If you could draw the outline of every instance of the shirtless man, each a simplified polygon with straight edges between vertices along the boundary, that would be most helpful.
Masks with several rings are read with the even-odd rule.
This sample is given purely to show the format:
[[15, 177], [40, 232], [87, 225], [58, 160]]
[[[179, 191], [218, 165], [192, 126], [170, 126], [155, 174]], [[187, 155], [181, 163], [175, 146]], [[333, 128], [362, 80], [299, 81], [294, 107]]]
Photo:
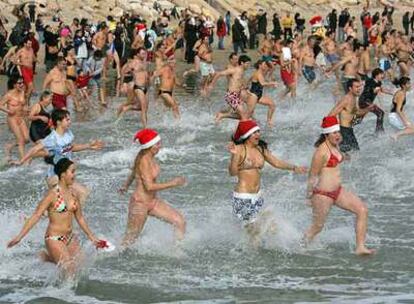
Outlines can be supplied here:
[[261, 59], [266, 62], [269, 68], [267, 75], [267, 77], [273, 75], [273, 71], [276, 69], [272, 63], [273, 59], [272, 54], [273, 43], [272, 40], [272, 36], [271, 34], [267, 34], [262, 42], [261, 46], [259, 49], [259, 55], [261, 55]]
[[16, 61], [20, 69], [20, 71], [26, 87], [25, 90], [25, 96], [27, 105], [29, 105], [32, 92], [34, 87], [33, 84], [34, 71], [33, 70], [33, 63], [36, 62], [36, 57], [32, 48], [32, 42], [28, 36], [24, 40], [24, 46], [16, 54]]
[[357, 73], [359, 66], [360, 45], [357, 41], [354, 45], [353, 50], [349, 50], [345, 49], [343, 54], [344, 54], [340, 62], [339, 62], [331, 68], [330, 72], [336, 71], [341, 66], [343, 70], [343, 74], [341, 78], [341, 82], [346, 95], [348, 92], [349, 87], [348, 85], [348, 81], [354, 79], [358, 79], [358, 75]]
[[245, 89], [244, 74], [248, 68], [252, 60], [246, 55], [241, 55], [238, 60], [238, 67], [230, 67], [223, 71], [216, 73], [211, 82], [207, 90], [210, 91], [219, 78], [225, 76], [229, 77], [228, 89], [224, 97], [225, 101], [232, 109], [234, 113], [228, 113], [218, 112], [215, 119], [217, 123], [224, 118], [229, 118], [245, 120], [249, 118], [249, 114], [247, 110], [244, 105], [241, 95], [242, 90]]
[[119, 118], [125, 113], [130, 110], [134, 110], [139, 111], [141, 110], [140, 106], [137, 102], [136, 97], [134, 91], [134, 78], [133, 73], [134, 65], [135, 61], [134, 60], [136, 55], [133, 50], [130, 56], [131, 56], [128, 60], [123, 66], [121, 70], [121, 81], [122, 85], [121, 89], [123, 93], [126, 93], [127, 99], [125, 103], [121, 104], [118, 108], [117, 113], [117, 117]]
[[141, 121], [143, 125], [143, 128], [146, 128], [147, 124], [148, 103], [147, 92], [149, 87], [149, 83], [148, 62], [146, 62], [147, 54], [146, 50], [142, 47], [137, 50], [137, 54], [134, 59], [132, 64], [133, 68], [132, 70], [134, 79], [134, 87], [133, 87], [135, 95], [138, 100], [140, 106], [141, 112]]
[[159, 70], [154, 71], [153, 77], [160, 77], [160, 84], [158, 92], [159, 95], [162, 99], [167, 107], [171, 108], [175, 119], [180, 119], [180, 114], [179, 107], [177, 102], [173, 96], [173, 91], [176, 83], [175, 68], [175, 60], [168, 60]]
[[382, 40], [382, 44], [379, 48], [378, 50], [379, 64], [379, 68], [381, 68], [385, 73], [388, 78], [388, 79], [393, 80], [394, 78], [394, 73], [392, 67], [391, 61], [391, 57], [393, 52], [393, 46], [392, 39], [388, 31], [381, 34]]
[[26, 104], [24, 88], [24, 82], [22, 78], [10, 78], [8, 82], [9, 91], [4, 96], [0, 102], [0, 110], [8, 114], [7, 121], [10, 130], [14, 135], [16, 140], [5, 145], [5, 157], [7, 162], [11, 162], [11, 150], [17, 145], [21, 159], [25, 152], [25, 145], [29, 140], [29, 134], [25, 119], [28, 110]]
[[308, 82], [309, 84], [313, 84], [316, 78], [315, 67], [316, 66], [315, 55], [313, 49], [314, 46], [316, 41], [315, 37], [311, 36], [307, 38], [307, 44], [302, 48], [300, 58], [299, 64], [304, 77]]
[[368, 45], [361, 45], [360, 48], [360, 55], [358, 71], [357, 73], [361, 80], [366, 81], [370, 77], [368, 76], [371, 72], [371, 66], [370, 59], [371, 61], [370, 54], [370, 50]]
[[105, 23], [102, 23], [101, 22], [99, 31], [93, 36], [92, 41], [92, 45], [95, 50], [102, 50], [103, 52], [107, 52], [106, 45], [108, 33], [108, 28]]
[[413, 50], [410, 44], [409, 44], [407, 36], [400, 36], [396, 39], [395, 44], [396, 42], [395, 46], [396, 54], [398, 59], [397, 63], [400, 69], [400, 77], [409, 77], [410, 71], [409, 69], [410, 67], [409, 63], [410, 59], [410, 55], [412, 54]]
[[340, 124], [340, 131], [343, 139], [340, 145], [340, 149], [342, 153], [347, 153], [354, 150], [359, 150], [359, 146], [356, 138], [353, 131], [353, 121], [356, 116], [364, 115], [372, 109], [373, 105], [371, 105], [362, 110], [358, 108], [357, 102], [357, 98], [361, 93], [362, 89], [362, 85], [360, 81], [356, 79], [350, 79], [347, 83], [348, 92], [335, 106], [329, 113], [327, 116], [339, 116]]
[[47, 75], [44, 80], [43, 85], [43, 90], [50, 89], [52, 93], [52, 104], [55, 109], [67, 109], [67, 94], [69, 90], [67, 86], [66, 69], [66, 62], [63, 57], [59, 57], [56, 65]]

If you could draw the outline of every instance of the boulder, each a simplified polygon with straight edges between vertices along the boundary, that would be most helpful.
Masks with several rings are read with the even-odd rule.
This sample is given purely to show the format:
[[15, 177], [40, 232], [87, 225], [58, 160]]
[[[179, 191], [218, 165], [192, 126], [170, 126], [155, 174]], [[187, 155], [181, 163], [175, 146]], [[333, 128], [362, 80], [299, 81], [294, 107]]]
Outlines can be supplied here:
[[124, 11], [123, 9], [119, 7], [114, 7], [116, 8], [113, 8], [111, 13], [115, 18], [119, 18], [122, 17], [123, 13], [124, 15]]

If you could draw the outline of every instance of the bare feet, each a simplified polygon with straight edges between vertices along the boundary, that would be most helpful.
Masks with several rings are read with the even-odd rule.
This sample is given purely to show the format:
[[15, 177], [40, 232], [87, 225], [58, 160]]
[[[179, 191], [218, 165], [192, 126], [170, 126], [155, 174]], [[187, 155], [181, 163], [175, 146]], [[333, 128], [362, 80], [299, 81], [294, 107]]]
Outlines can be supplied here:
[[267, 121], [267, 124], [268, 128], [272, 129], [274, 125], [275, 124], [271, 121]]
[[360, 248], [357, 248], [355, 253], [360, 256], [370, 255], [375, 254], [376, 250], [372, 249], [369, 249], [364, 246]]
[[394, 141], [397, 141], [398, 140], [398, 136], [395, 134], [393, 135], [391, 135], [391, 139]]

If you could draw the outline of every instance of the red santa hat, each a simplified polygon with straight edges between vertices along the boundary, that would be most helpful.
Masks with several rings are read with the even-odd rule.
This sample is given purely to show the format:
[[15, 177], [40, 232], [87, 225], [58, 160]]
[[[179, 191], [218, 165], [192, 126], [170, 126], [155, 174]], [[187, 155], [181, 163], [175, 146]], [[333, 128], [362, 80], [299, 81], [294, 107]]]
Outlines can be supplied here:
[[322, 23], [322, 17], [318, 15], [313, 17], [309, 20], [309, 22], [312, 26], [319, 25]]
[[240, 121], [238, 125], [237, 129], [233, 137], [235, 141], [238, 141], [246, 139], [255, 132], [261, 129], [259, 127], [257, 124], [254, 120], [247, 120], [245, 121]]
[[149, 129], [144, 129], [139, 131], [135, 134], [134, 139], [135, 142], [139, 142], [141, 146], [141, 149], [146, 149], [151, 147], [160, 141], [161, 139], [157, 132], [155, 130]]
[[328, 117], [324, 117], [322, 123], [321, 128], [322, 126], [322, 132], [323, 134], [327, 134], [335, 132], [340, 130], [340, 126], [338, 120], [335, 116], [326, 116]]

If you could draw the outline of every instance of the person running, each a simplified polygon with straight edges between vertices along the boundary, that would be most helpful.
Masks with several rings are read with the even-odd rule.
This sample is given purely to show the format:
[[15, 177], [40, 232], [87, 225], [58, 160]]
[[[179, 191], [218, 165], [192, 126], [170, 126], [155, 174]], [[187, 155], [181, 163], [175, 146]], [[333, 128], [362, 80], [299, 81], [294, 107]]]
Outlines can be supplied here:
[[56, 188], [50, 189], [45, 196], [39, 203], [36, 209], [32, 215], [25, 223], [22, 229], [18, 235], [7, 243], [7, 247], [10, 248], [20, 243], [21, 241], [39, 221], [44, 213], [48, 214], [49, 223], [44, 237], [46, 250], [41, 252], [41, 258], [46, 262], [55, 263], [62, 270], [65, 277], [70, 278], [74, 276], [79, 266], [81, 249], [78, 237], [73, 233], [73, 220], [74, 218], [87, 237], [95, 246], [99, 247], [101, 242], [92, 232], [86, 222], [83, 216], [81, 205], [72, 191], [71, 187], [75, 181], [76, 166], [72, 161], [66, 158], [61, 158], [54, 167], [54, 172], [58, 177], [59, 181]]
[[[21, 165], [23, 164], [33, 157], [44, 155], [44, 150], [48, 151], [48, 155], [45, 159], [45, 162], [51, 165], [47, 173], [47, 183], [50, 188], [54, 188], [58, 182], [57, 176], [53, 173], [53, 166], [62, 158], [67, 158], [72, 159], [73, 155], [73, 152], [78, 152], [86, 150], [101, 150], [105, 144], [99, 140], [93, 140], [87, 144], [74, 144], [74, 136], [70, 129], [71, 122], [70, 113], [66, 110], [58, 109], [53, 111], [51, 117], [54, 129], [48, 136], [38, 142], [19, 161], [14, 164]], [[89, 191], [86, 186], [75, 182], [72, 187], [80, 202], [82, 204], [86, 201]]]
[[51, 118], [50, 113], [45, 110], [51, 104], [52, 100], [52, 96], [50, 91], [44, 91], [40, 97], [40, 101], [32, 106], [30, 110], [29, 116], [29, 120], [31, 121], [29, 132], [30, 139], [35, 143], [36, 143], [47, 136], [51, 133], [51, 131], [49, 123]]
[[391, 125], [399, 131], [391, 137], [395, 140], [402, 136], [414, 134], [414, 128], [412, 124], [407, 117], [406, 113], [404, 112], [404, 108], [406, 104], [406, 96], [407, 92], [411, 89], [411, 85], [410, 78], [403, 76], [395, 83], [401, 88], [394, 94], [391, 111], [389, 114], [389, 121]]
[[173, 59], [167, 61], [161, 68], [153, 73], [153, 77], [156, 79], [158, 76], [160, 79], [160, 83], [159, 87], [158, 94], [162, 99], [167, 107], [171, 108], [175, 119], [179, 120], [180, 118], [179, 104], [178, 103], [173, 96], [173, 91], [175, 87], [176, 82], [175, 69], [175, 60]]
[[354, 134], [353, 127], [353, 122], [355, 117], [359, 116], [364, 115], [370, 111], [375, 106], [372, 104], [363, 109], [358, 109], [357, 102], [357, 97], [361, 94], [361, 90], [362, 86], [360, 81], [355, 79], [350, 79], [347, 83], [346, 89], [348, 92], [335, 106], [329, 113], [328, 116], [339, 116], [340, 122], [340, 132], [342, 136], [343, 140], [340, 144], [340, 148], [341, 152], [346, 153], [359, 150], [358, 142]]
[[66, 60], [62, 57], [58, 57], [56, 66], [52, 69], [50, 71], [46, 76], [43, 83], [43, 90], [49, 89], [52, 93], [52, 104], [55, 109], [67, 109], [67, 97], [69, 90], [67, 83], [66, 72], [65, 74], [66, 66]]
[[25, 120], [27, 115], [27, 111], [25, 95], [24, 82], [23, 78], [10, 78], [8, 82], [8, 89], [9, 89], [0, 102], [0, 110], [7, 114], [7, 123], [10, 130], [15, 135], [15, 140], [5, 144], [5, 159], [9, 164], [12, 160], [11, 155], [13, 147], [17, 146], [19, 153], [21, 159], [25, 152], [25, 146], [29, 139], [29, 132]]
[[266, 62], [260, 59], [255, 65], [256, 70], [251, 77], [251, 85], [248, 96], [246, 101], [249, 119], [253, 116], [255, 108], [257, 103], [262, 104], [268, 107], [267, 120], [267, 125], [271, 128], [273, 125], [273, 117], [275, 110], [275, 104], [272, 99], [268, 96], [263, 96], [263, 91], [264, 87], [276, 87], [278, 83], [274, 82], [268, 82], [264, 79], [268, 68]]
[[251, 242], [257, 247], [261, 237], [266, 231], [262, 231], [261, 222], [266, 215], [262, 211], [264, 204], [264, 200], [261, 194], [260, 188], [261, 182], [261, 172], [266, 162], [275, 168], [285, 170], [289, 170], [299, 174], [306, 174], [307, 168], [300, 166], [296, 166], [277, 158], [268, 148], [266, 143], [261, 138], [260, 128], [254, 120], [245, 120], [239, 122], [236, 132], [232, 138], [232, 142], [228, 146], [228, 150], [231, 154], [229, 169], [230, 176], [237, 176], [238, 182], [234, 189], [232, 202], [234, 215], [244, 223]]
[[137, 132], [134, 139], [140, 143], [141, 150], [138, 153], [135, 159], [133, 168], [131, 173], [124, 184], [119, 191], [122, 194], [126, 192], [134, 180], [136, 180], [136, 188], [129, 202], [127, 227], [125, 235], [122, 242], [124, 246], [132, 245], [136, 240], [143, 229], [148, 216], [156, 217], [169, 223], [174, 226], [176, 238], [181, 241], [184, 237], [186, 226], [185, 220], [182, 214], [171, 206], [165, 201], [157, 197], [157, 192], [168, 189], [185, 185], [186, 181], [184, 177], [177, 177], [167, 182], [159, 183], [157, 179], [160, 173], [160, 167], [155, 159], [155, 155], [160, 151], [161, 145], [161, 139], [157, 132], [151, 129], [144, 129]]
[[23, 41], [24, 47], [17, 51], [16, 56], [16, 62], [20, 69], [20, 72], [24, 81], [25, 87], [25, 98], [28, 106], [30, 102], [30, 98], [34, 88], [33, 83], [34, 73], [33, 66], [36, 61], [36, 57], [32, 47], [32, 42], [29, 37], [25, 37]]
[[148, 100], [147, 95], [149, 87], [149, 81], [148, 64], [146, 60], [147, 56], [147, 52], [144, 48], [140, 47], [137, 51], [132, 64], [132, 70], [134, 81], [134, 86], [133, 86], [135, 97], [137, 98], [141, 112], [141, 123], [145, 129], [147, 125], [148, 115]]
[[[385, 112], [381, 108], [380, 106], [374, 104], [374, 101], [378, 93], [383, 93], [392, 95], [392, 93], [382, 87], [382, 81], [384, 80], [385, 74], [383, 70], [377, 68], [372, 71], [372, 78], [370, 78], [365, 81], [365, 85], [362, 93], [359, 98], [359, 108], [364, 109], [369, 106], [372, 105], [370, 113], [371, 112], [377, 116], [376, 129], [376, 133], [383, 132], [384, 130], [383, 124], [383, 120]], [[358, 119], [359, 124], [365, 116], [359, 116]]]
[[365, 243], [368, 218], [368, 210], [366, 204], [361, 201], [361, 199], [351, 192], [344, 189], [341, 184], [340, 171], [339, 164], [345, 159], [339, 150], [338, 146], [341, 141], [340, 124], [335, 116], [328, 116], [323, 119], [322, 126], [322, 134], [315, 144], [316, 150], [313, 156], [308, 180], [307, 193], [307, 199], [309, 199], [313, 210], [313, 217], [311, 226], [305, 231], [305, 242], [310, 243], [323, 228], [330, 210], [334, 204], [340, 208], [351, 212], [356, 215], [356, 223], [355, 227], [356, 233], [356, 249], [355, 251], [357, 255], [367, 255], [372, 254], [376, 251], [367, 248]]
[[228, 89], [224, 97], [227, 104], [232, 108], [233, 112], [231, 113], [227, 113], [218, 112], [215, 119], [216, 123], [220, 122], [224, 118], [229, 118], [245, 120], [249, 118], [249, 112], [245, 109], [243, 100], [241, 96], [243, 90], [245, 86], [243, 77], [245, 72], [248, 68], [251, 62], [251, 58], [245, 55], [240, 55], [238, 61], [238, 67], [230, 67], [223, 71], [216, 73], [208, 87], [207, 92], [211, 92], [211, 90], [219, 78], [225, 76], [229, 77]]

